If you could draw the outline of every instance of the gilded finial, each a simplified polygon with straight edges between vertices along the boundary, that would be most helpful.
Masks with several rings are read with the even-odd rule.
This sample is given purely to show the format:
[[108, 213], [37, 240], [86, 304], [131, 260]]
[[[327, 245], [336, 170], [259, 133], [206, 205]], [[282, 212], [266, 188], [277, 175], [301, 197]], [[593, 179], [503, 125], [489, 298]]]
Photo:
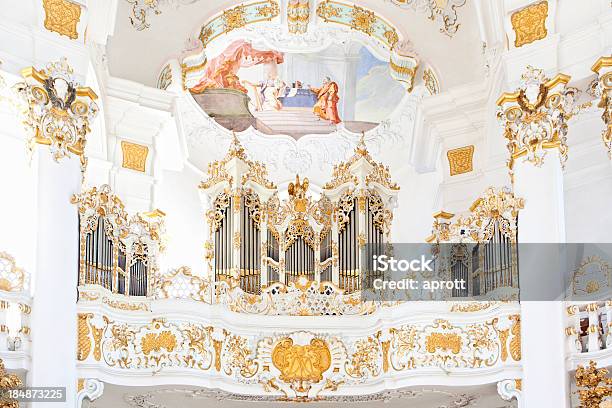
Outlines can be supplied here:
[[232, 138], [228, 152], [226, 156], [226, 160], [236, 157], [246, 161], [247, 160], [246, 156], [245, 151], [238, 138], [235, 132], [232, 130]]
[[365, 142], [365, 132], [363, 131], [362, 130], [361, 135], [359, 141], [355, 149], [355, 153], [362, 156], [366, 156], [369, 154]]
[[298, 198], [304, 198], [307, 190], [309, 186], [309, 182], [308, 178], [304, 178], [303, 182], [300, 183], [300, 177], [296, 173], [296, 179], [295, 183], [290, 183], [288, 187], [288, 192], [291, 197]]
[[308, 178], [304, 178], [304, 179], [300, 184], [300, 178], [297, 174], [295, 183], [290, 183], [288, 187], [288, 192], [291, 198], [293, 205], [294, 210], [301, 213], [305, 212], [307, 208], [306, 192], [309, 186], [309, 182]]

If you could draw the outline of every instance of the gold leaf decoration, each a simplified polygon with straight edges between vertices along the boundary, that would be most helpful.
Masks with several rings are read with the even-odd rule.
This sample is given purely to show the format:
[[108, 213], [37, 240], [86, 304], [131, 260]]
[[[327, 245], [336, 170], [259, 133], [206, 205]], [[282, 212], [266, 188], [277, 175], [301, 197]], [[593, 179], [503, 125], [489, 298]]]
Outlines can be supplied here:
[[512, 26], [515, 33], [515, 47], [519, 47], [547, 37], [546, 19], [548, 15], [548, 1], [544, 1], [539, 3], [528, 6], [512, 14], [511, 19]]
[[169, 352], [172, 352], [177, 345], [176, 338], [170, 331], [163, 331], [158, 334], [154, 333], [149, 333], [145, 335], [142, 339], [141, 344], [143, 352], [146, 355], [150, 354], [152, 351], [159, 352], [163, 349], [165, 349]]
[[473, 170], [473, 161], [474, 145], [467, 146], [447, 151], [447, 156], [449, 161], [450, 175], [453, 176], [470, 172]]
[[90, 330], [88, 320], [94, 315], [80, 313], [77, 317], [77, 357], [78, 361], [83, 361], [87, 359], [90, 353], [91, 349], [91, 341], [89, 336]]
[[426, 350], [430, 353], [435, 353], [437, 349], [449, 350], [454, 354], [458, 354], [461, 350], [462, 345], [460, 336], [456, 334], [448, 333], [432, 333], [427, 337], [426, 342]]
[[324, 372], [330, 368], [331, 362], [331, 354], [327, 345], [324, 340], [315, 338], [311, 340], [309, 345], [297, 345], [293, 344], [293, 339], [289, 338], [283, 338], [276, 345], [272, 353], [272, 361], [275, 367], [281, 371], [280, 379], [286, 383], [299, 382], [310, 382], [317, 383], [322, 380]]
[[508, 357], [507, 342], [509, 334], [509, 329], [505, 329], [503, 330], [499, 330], [499, 335], [501, 346], [501, 358], [504, 363], [506, 361]]
[[509, 318], [514, 322], [511, 329], [512, 339], [510, 343], [510, 354], [514, 361], [520, 361], [522, 356], [521, 347], [521, 319], [520, 315], [514, 315]]
[[602, 402], [612, 396], [612, 379], [607, 376], [609, 371], [605, 368], [597, 368], [595, 361], [590, 361], [588, 367], [578, 366], [575, 375], [576, 385], [579, 389], [577, 392], [580, 399], [582, 408], [599, 408], [609, 405], [603, 405]]
[[81, 8], [79, 5], [66, 0], [43, 0], [43, 6], [45, 13], [44, 27], [48, 30], [68, 37], [74, 40], [78, 38], [77, 25], [80, 19], [81, 13]]
[[125, 141], [121, 141], [121, 145], [123, 157], [122, 167], [136, 171], [145, 172], [146, 168], [146, 162], [148, 154], [148, 147], [141, 145]]

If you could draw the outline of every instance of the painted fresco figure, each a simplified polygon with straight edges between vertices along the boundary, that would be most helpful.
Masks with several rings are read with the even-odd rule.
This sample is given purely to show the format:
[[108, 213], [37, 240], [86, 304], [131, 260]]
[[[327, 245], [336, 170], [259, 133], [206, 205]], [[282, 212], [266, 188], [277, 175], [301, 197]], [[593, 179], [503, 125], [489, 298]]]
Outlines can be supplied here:
[[337, 105], [339, 100], [337, 83], [333, 81], [328, 77], [326, 77], [321, 88], [309, 88], [317, 95], [317, 101], [313, 108], [313, 112], [318, 118], [329, 121], [333, 124], [337, 124], [341, 122], [338, 112]]
[[232, 43], [217, 57], [209, 61], [206, 65], [206, 69], [201, 80], [197, 85], [190, 89], [191, 93], [200, 93], [207, 89], [217, 89], [219, 88], [232, 89], [247, 93], [247, 89], [242, 84], [237, 74], [239, 69], [267, 63], [279, 64], [283, 62], [284, 57], [283, 53], [276, 51], [265, 51], [254, 49], [250, 43], [244, 40], [237, 40]]
[[285, 85], [279, 78], [270, 78], [262, 84], [261, 89], [261, 94], [263, 98], [263, 102], [262, 106], [263, 110], [282, 110], [282, 104], [279, 98], [283, 89], [284, 91]]

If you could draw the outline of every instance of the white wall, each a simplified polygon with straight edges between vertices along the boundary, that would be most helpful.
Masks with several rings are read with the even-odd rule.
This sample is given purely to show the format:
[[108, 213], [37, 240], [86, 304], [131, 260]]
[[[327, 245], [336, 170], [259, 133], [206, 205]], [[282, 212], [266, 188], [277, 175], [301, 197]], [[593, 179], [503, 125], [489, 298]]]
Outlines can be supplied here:
[[182, 266], [190, 266], [195, 274], [204, 274], [204, 243], [208, 236], [208, 228], [205, 222], [205, 214], [199, 198], [198, 188], [201, 178], [197, 172], [186, 166], [181, 172], [163, 171], [156, 197], [155, 205], [167, 214], [165, 218], [168, 242], [166, 251], [161, 257], [161, 271], [165, 272], [170, 268], [176, 268]]
[[395, 209], [391, 235], [392, 242], [399, 243], [422, 242], [431, 234], [433, 219], [432, 214], [438, 210], [436, 203], [437, 194], [441, 179], [440, 172], [417, 174], [415, 170], [407, 166], [393, 174], [393, 180], [397, 182], [401, 189], [398, 196], [398, 207]]
[[[5, 101], [0, 100], [0, 208], [0, 251], [4, 251], [15, 257], [17, 265], [26, 269], [31, 275], [34, 271], [36, 255], [36, 230], [35, 169], [30, 166], [29, 160], [26, 150], [26, 133], [15, 113]], [[14, 83], [14, 78], [10, 79], [0, 71], [0, 75], [4, 76], [7, 82]]]

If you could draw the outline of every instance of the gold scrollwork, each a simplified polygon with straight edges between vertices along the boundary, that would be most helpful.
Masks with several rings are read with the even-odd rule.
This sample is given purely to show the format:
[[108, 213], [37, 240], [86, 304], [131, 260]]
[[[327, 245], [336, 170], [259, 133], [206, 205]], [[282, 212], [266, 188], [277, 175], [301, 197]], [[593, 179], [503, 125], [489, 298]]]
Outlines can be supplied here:
[[520, 361], [522, 356], [521, 347], [521, 315], [514, 315], [509, 317], [513, 322], [511, 329], [512, 338], [509, 346], [511, 358], [516, 361]]
[[90, 353], [91, 349], [90, 329], [89, 324], [89, 319], [93, 316], [91, 313], [87, 314], [81, 313], [77, 315], [77, 357], [78, 361], [83, 361], [87, 359]]

